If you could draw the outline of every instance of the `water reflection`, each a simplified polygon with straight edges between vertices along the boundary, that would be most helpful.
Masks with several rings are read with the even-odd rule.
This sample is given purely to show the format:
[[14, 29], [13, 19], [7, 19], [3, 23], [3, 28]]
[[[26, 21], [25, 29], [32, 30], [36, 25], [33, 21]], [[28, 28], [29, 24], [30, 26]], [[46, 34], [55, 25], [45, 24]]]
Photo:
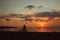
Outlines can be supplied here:
[[[28, 27], [26, 28], [27, 32], [60, 32], [60, 27]], [[23, 32], [22, 27], [18, 27], [20, 28], [0, 28], [0, 31], [7, 31], [18, 32]]]
[[44, 27], [40, 27], [42, 28], [38, 31], [41, 32], [53, 32], [53, 30], [50, 30]]

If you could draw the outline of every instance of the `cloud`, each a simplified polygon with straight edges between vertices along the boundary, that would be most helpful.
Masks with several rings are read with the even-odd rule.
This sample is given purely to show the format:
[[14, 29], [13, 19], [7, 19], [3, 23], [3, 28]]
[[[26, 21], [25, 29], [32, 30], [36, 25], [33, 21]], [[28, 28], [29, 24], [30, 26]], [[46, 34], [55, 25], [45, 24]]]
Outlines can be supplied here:
[[38, 8], [44, 7], [40, 5]]
[[[23, 14], [12, 14], [0, 16], [0, 18], [13, 17], [22, 18], [26, 20], [26, 21], [30, 21], [35, 20], [36, 21], [40, 20], [41, 22], [41, 20], [36, 18], [41, 17], [49, 17], [49, 21], [50, 20], [54, 19], [54, 17], [60, 17], [60, 12], [44, 12], [40, 13], [35, 13], [30, 15], [26, 14], [27, 15]], [[32, 18], [33, 17], [35, 18]]]
[[60, 17], [60, 13], [56, 12], [41, 12], [43, 13], [37, 13], [33, 15], [36, 17]]
[[31, 9], [36, 7], [33, 5], [29, 5], [23, 8], [26, 8]]
[[27, 18], [31, 17], [31, 15], [19, 14], [12, 14], [14, 13], [6, 15], [1, 15], [0, 18], [4, 18], [11, 17], [23, 18]]

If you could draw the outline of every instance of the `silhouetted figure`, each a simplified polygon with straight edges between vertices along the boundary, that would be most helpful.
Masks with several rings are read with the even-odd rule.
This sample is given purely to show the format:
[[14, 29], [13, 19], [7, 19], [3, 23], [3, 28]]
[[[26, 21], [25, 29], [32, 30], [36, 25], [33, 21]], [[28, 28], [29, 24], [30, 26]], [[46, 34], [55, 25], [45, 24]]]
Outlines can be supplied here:
[[26, 26], [24, 24], [23, 28], [23, 32], [28, 32], [26, 30]]

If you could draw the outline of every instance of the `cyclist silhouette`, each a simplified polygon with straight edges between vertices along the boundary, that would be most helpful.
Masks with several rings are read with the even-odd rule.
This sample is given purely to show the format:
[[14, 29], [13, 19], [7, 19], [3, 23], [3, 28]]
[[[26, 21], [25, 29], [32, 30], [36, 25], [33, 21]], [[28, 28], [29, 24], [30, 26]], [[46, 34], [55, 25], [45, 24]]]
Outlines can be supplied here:
[[26, 30], [26, 26], [24, 24], [23, 28], [23, 32], [28, 32]]

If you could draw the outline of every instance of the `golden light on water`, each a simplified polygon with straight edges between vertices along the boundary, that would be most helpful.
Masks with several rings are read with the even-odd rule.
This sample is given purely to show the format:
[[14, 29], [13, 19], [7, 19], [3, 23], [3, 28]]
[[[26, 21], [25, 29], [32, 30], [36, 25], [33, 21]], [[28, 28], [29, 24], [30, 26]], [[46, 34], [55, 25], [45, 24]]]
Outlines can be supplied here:
[[39, 26], [42, 28], [38, 31], [41, 32], [46, 32], [48, 30], [46, 30], [42, 27], [46, 27], [46, 24], [48, 23], [44, 22], [39, 22]]

